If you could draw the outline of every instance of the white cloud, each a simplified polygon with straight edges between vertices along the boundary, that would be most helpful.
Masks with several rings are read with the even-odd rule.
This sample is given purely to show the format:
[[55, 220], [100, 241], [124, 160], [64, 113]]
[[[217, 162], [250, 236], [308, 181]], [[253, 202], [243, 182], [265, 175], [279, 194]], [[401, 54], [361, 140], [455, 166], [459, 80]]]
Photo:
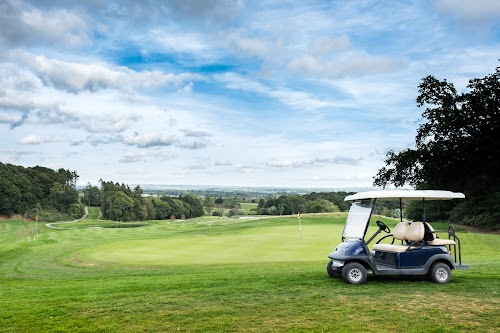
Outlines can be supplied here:
[[181, 133], [182, 132], [188, 137], [209, 137], [213, 135], [209, 132], [203, 130], [187, 129], [181, 129]]
[[136, 37], [139, 40], [147, 40], [151, 39], [163, 49], [177, 52], [188, 53], [193, 53], [200, 54], [210, 48], [210, 47], [202, 34], [194, 32], [178, 31], [174, 29], [154, 29], [149, 32], [149, 37], [140, 36]]
[[39, 78], [47, 86], [74, 93], [85, 91], [95, 91], [103, 89], [113, 89], [127, 91], [131, 89], [146, 88], [163, 86], [168, 84], [181, 85], [187, 81], [197, 80], [202, 79], [200, 75], [187, 73], [173, 74], [155, 70], [138, 72], [125, 67], [116, 66], [100, 62], [95, 62], [86, 64], [63, 61], [56, 59], [49, 59], [41, 55], [35, 55], [26, 51], [17, 50], [10, 51], [3, 57], [7, 60], [28, 69]]
[[21, 121], [22, 117], [19, 115], [15, 115], [3, 114], [4, 113], [0, 114], [0, 123], [12, 124], [13, 123]]
[[152, 151], [149, 150], [145, 151], [133, 151], [135, 152], [127, 151], [125, 154], [118, 162], [125, 163], [146, 162], [152, 159], [169, 160], [173, 158], [173, 155], [162, 151], [154, 150]]
[[214, 162], [214, 165], [217, 166], [233, 166], [233, 163], [231, 161], [223, 160], [218, 160]]
[[237, 164], [236, 167], [236, 171], [240, 173], [252, 173], [256, 171], [257, 167], [253, 165], [247, 164]]
[[192, 82], [190, 82], [186, 84], [181, 90], [182, 92], [187, 93], [191, 93], [194, 86], [194, 83]]
[[309, 160], [297, 160], [293, 161], [287, 160], [276, 160], [270, 161], [265, 163], [265, 166], [278, 169], [289, 168], [305, 168], [318, 167], [328, 165], [348, 165], [355, 166], [360, 165], [361, 158], [357, 158], [341, 156], [335, 156], [337, 157], [329, 158], [317, 157], [313, 159]]
[[140, 148], [148, 148], [153, 147], [162, 146], [166, 147], [174, 145], [178, 140], [178, 139], [172, 136], [157, 135], [153, 134], [142, 135], [142, 136], [137, 133], [132, 134], [134, 135], [127, 135], [123, 137], [123, 143], [130, 146], [136, 146]]
[[[12, 129], [21, 125], [22, 125], [27, 118], [27, 115], [23, 114], [24, 115], [10, 114], [6, 114], [0, 113], [0, 123], [2, 123], [10, 125], [11, 130]], [[1, 105], [0, 108], [1, 110]]]
[[244, 8], [244, 2], [241, 0], [220, 0], [216, 1], [196, 0], [176, 0], [174, 1], [169, 1], [164, 4], [166, 6], [176, 15], [180, 15], [187, 18], [204, 21], [213, 24], [219, 24], [224, 21], [233, 19], [236, 14]]
[[350, 41], [348, 37], [344, 35], [336, 38], [324, 38], [320, 39], [313, 43], [312, 47], [315, 53], [321, 54], [335, 52], [344, 49], [349, 48], [351, 45]]
[[304, 56], [291, 60], [288, 64], [287, 68], [293, 72], [325, 78], [337, 79], [347, 77], [360, 77], [392, 72], [400, 70], [406, 64], [403, 61], [390, 59], [382, 56], [376, 56], [365, 54], [353, 54], [339, 60], [332, 61], [310, 56]]
[[196, 141], [191, 141], [181, 140], [177, 137], [172, 135], [168, 136], [160, 134], [150, 134], [140, 135], [136, 132], [131, 135], [126, 135], [122, 136], [120, 141], [129, 146], [135, 146], [139, 148], [164, 147], [170, 147], [170, 146], [187, 149], [194, 150], [201, 149], [206, 147], [206, 142]]
[[71, 47], [75, 47], [91, 44], [91, 32], [90, 23], [86, 16], [82, 13], [75, 13], [62, 9], [47, 11], [43, 11], [39, 9], [30, 7], [23, 1], [6, 0], [0, 3], [0, 32], [0, 44], [17, 46], [26, 44], [31, 45], [44, 45], [51, 46], [55, 44], [59, 46], [63, 45]]
[[28, 135], [20, 140], [19, 143], [25, 145], [38, 145], [48, 143], [62, 142], [66, 140], [65, 139], [60, 137], [44, 136], [32, 135]]
[[238, 90], [266, 95], [276, 99], [287, 105], [297, 109], [309, 111], [328, 106], [333, 106], [332, 102], [322, 100], [314, 97], [311, 93], [294, 90], [283, 88], [274, 88], [268, 87], [261, 83], [247, 78], [234, 73], [224, 73], [226, 74], [213, 75], [217, 80], [225, 84], [228, 88]]
[[271, 59], [276, 57], [280, 55], [283, 51], [283, 46], [280, 42], [268, 40], [268, 39], [253, 37], [244, 37], [241, 32], [233, 32], [227, 37], [228, 45], [232, 49], [241, 56], [248, 57], [257, 57], [265, 59]]
[[453, 0], [436, 0], [435, 5], [437, 10], [442, 13], [454, 16], [465, 23], [473, 23], [482, 25], [487, 22], [500, 19], [500, 2], [497, 0], [477, 0], [473, 1]]

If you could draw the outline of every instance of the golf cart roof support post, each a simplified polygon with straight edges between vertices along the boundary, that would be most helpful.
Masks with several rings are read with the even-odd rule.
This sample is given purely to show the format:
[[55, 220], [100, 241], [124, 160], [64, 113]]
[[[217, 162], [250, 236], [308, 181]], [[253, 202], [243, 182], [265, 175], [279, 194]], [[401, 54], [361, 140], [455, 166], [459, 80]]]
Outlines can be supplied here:
[[425, 202], [425, 198], [422, 198], [423, 206], [423, 222], [426, 222], [426, 217]]
[[368, 223], [366, 225], [363, 237], [363, 240], [365, 235], [366, 235], [371, 218], [372, 215], [375, 207], [375, 202], [376, 204], [377, 199], [372, 199], [372, 206], [368, 220]]
[[403, 215], [402, 202], [402, 198], [399, 198], [400, 210], [400, 222], [403, 222]]

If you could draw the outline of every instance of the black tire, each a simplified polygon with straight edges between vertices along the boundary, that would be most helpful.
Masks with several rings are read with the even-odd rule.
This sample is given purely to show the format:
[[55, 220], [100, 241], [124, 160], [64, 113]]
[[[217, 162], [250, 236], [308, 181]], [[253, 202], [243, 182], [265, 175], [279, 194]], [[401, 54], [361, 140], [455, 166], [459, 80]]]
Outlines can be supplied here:
[[332, 265], [332, 261], [334, 260], [331, 260], [327, 265], [327, 272], [330, 277], [335, 278], [342, 276], [340, 275], [342, 274], [334, 270], [333, 266]]
[[367, 273], [365, 268], [363, 265], [353, 262], [355, 263], [350, 263], [344, 266], [342, 270], [342, 276], [343, 280], [347, 283], [354, 284], [364, 284], [367, 278]]
[[445, 284], [451, 281], [451, 271], [450, 267], [446, 264], [442, 262], [437, 262], [432, 265], [430, 270], [429, 273], [429, 277], [433, 282], [441, 284]]

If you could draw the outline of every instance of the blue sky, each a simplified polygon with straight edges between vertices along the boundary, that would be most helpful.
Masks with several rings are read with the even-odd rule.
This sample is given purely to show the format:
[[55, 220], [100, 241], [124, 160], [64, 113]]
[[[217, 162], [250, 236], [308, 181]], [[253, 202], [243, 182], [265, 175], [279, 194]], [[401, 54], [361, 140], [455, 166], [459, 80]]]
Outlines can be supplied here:
[[97, 184], [99, 179], [135, 184], [159, 184], [269, 186], [334, 188], [371, 186], [373, 177], [384, 164], [385, 153], [390, 149], [398, 150], [413, 146], [420, 115], [424, 110], [415, 107], [419, 81], [429, 74], [452, 82], [462, 92], [470, 78], [482, 77], [494, 71], [500, 56], [500, 2], [495, 0], [375, 1], [251, 1], [247, 0], [117, 1], [37, 1], [8, 0], [0, 2], [0, 162], [29, 166], [39, 165], [78, 171], [80, 184]]

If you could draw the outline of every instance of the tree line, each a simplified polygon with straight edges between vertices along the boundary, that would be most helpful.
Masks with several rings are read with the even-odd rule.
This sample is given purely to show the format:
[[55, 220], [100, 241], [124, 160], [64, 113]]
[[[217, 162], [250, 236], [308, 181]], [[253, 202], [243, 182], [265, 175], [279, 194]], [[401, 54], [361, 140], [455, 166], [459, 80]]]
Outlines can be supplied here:
[[83, 213], [83, 206], [79, 202], [79, 196], [78, 192], [75, 188], [78, 177], [77, 172], [64, 169], [53, 170], [49, 168], [39, 166], [31, 167], [26, 167], [9, 164], [0, 163], [0, 214], [10, 216], [14, 214], [20, 214], [31, 219], [37, 219], [45, 211], [55, 211], [76, 218], [81, 217]]
[[101, 188], [88, 184], [83, 191], [83, 202], [91, 206], [98, 206], [101, 210], [102, 218], [117, 221], [137, 221], [150, 220], [183, 219], [192, 218], [204, 215], [204, 210], [202, 202], [197, 196], [190, 194], [173, 197], [168, 195], [156, 196], [144, 196], [144, 192], [139, 185], [132, 189], [127, 185], [111, 182], [101, 181]]
[[[355, 192], [336, 191], [338, 192], [314, 192], [303, 195], [283, 195], [276, 198], [264, 199], [260, 199], [258, 203], [258, 213], [264, 215], [292, 215], [300, 213], [316, 213], [339, 212], [348, 212], [352, 203], [344, 201], [346, 196], [354, 194]], [[399, 203], [388, 201], [377, 201], [373, 210], [373, 214], [399, 218]]]
[[346, 192], [340, 191], [338, 192], [330, 192], [318, 193], [314, 192], [304, 195], [283, 195], [276, 198], [265, 199], [263, 198], [258, 201], [258, 210], [259, 214], [268, 215], [291, 215], [299, 213], [311, 213], [334, 212], [346, 211], [350, 208], [350, 203], [344, 202], [344, 197], [355, 192]]
[[[100, 186], [93, 186], [89, 183], [82, 191], [83, 195], [80, 199], [76, 189], [77, 173], [66, 169], [53, 170], [45, 167], [38, 166], [25, 168], [21, 166], [0, 163], [0, 214], [4, 215], [21, 214], [32, 220], [39, 216], [41, 221], [58, 219], [79, 218], [83, 215], [84, 205], [100, 207], [103, 219], [119, 221], [163, 220], [168, 219], [187, 219], [204, 215], [205, 211], [213, 215], [222, 216], [225, 209], [229, 209], [229, 216], [241, 214], [240, 200], [236, 197], [205, 196], [203, 202], [195, 193], [176, 196], [164, 194], [147, 196], [139, 185], [132, 189], [128, 185], [100, 180]], [[274, 198], [255, 198], [250, 201], [258, 201], [257, 214], [270, 215], [287, 215], [301, 213], [313, 213], [347, 211], [350, 203], [344, 202], [345, 196], [354, 192], [338, 192], [318, 193], [314, 192], [304, 195], [284, 195]]]

